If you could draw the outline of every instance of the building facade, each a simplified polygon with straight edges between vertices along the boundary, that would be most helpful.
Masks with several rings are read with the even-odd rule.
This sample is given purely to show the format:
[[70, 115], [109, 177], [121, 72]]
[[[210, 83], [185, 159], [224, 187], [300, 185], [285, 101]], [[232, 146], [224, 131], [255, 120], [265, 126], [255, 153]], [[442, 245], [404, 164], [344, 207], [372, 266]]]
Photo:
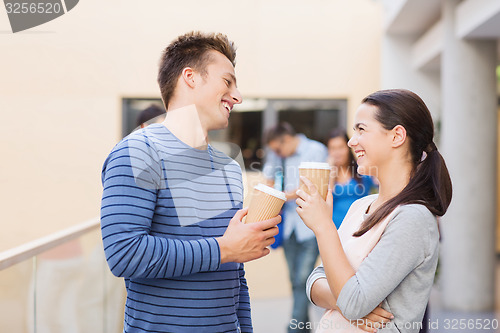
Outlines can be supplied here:
[[500, 2], [495, 0], [388, 0], [384, 4], [384, 29], [382, 41], [382, 88], [407, 88], [421, 95], [433, 114], [438, 132], [438, 147], [445, 158], [452, 178], [454, 188], [453, 199], [448, 211], [441, 221], [442, 241], [440, 267], [443, 305], [447, 310], [470, 311], [486, 311], [494, 309], [495, 285], [495, 247], [497, 223], [498, 135], [498, 116], [499, 94], [496, 70], [499, 63], [500, 13]]

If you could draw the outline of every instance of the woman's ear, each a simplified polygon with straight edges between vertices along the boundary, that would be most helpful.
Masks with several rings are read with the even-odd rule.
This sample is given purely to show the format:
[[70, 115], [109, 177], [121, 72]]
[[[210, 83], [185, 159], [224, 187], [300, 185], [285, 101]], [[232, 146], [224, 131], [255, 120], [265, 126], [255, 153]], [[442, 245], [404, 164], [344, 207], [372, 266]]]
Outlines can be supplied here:
[[185, 67], [187, 68], [184, 68], [181, 75], [184, 81], [189, 87], [194, 88], [195, 86], [195, 74], [194, 70], [190, 67]]
[[403, 126], [399, 125], [397, 125], [391, 130], [392, 140], [392, 147], [396, 148], [401, 146], [405, 143], [407, 136], [406, 130]]

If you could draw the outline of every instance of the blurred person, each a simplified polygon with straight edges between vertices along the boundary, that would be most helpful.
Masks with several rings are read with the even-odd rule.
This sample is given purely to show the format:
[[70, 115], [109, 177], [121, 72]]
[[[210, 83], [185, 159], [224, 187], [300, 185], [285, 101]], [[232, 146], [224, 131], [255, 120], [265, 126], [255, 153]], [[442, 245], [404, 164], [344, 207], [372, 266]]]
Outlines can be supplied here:
[[164, 116], [167, 112], [162, 108], [155, 104], [152, 104], [140, 112], [137, 117], [136, 122], [136, 126], [142, 128], [143, 128], [153, 123], [160, 123], [164, 121]]
[[353, 202], [371, 193], [372, 191], [377, 189], [372, 177], [359, 174], [357, 170], [357, 164], [353, 153], [347, 144], [349, 140], [348, 136], [345, 130], [339, 128], [333, 130], [330, 134], [327, 141], [328, 155], [328, 162], [332, 167], [332, 177], [334, 178], [333, 197], [333, 209], [332, 218], [338, 230], [349, 208]]
[[[273, 186], [278, 172], [281, 176], [282, 183], [279, 187], [285, 192], [287, 198], [283, 210], [284, 217], [283, 232], [283, 246], [289, 272], [289, 276], [292, 287], [293, 305], [291, 322], [308, 323], [309, 319], [308, 309], [309, 303], [305, 291], [306, 282], [309, 275], [314, 268], [319, 253], [314, 233], [306, 227], [295, 210], [295, 201], [297, 197], [295, 193], [299, 186], [299, 176], [298, 167], [301, 162], [324, 162], [327, 157], [327, 149], [322, 143], [309, 139], [304, 134], [297, 134], [290, 124], [283, 122], [269, 129], [266, 133], [266, 142], [270, 150], [268, 154], [263, 170], [268, 185]], [[302, 330], [289, 325], [288, 332], [306, 332], [309, 330]]]
[[115, 146], [104, 163], [102, 175], [103, 191], [101, 214], [101, 229], [106, 259], [113, 274], [124, 278], [127, 291], [123, 332], [252, 332], [250, 301], [243, 263], [267, 255], [270, 251], [267, 247], [273, 243], [280, 217], [252, 224], [243, 224], [241, 220], [247, 213], [247, 209], [242, 209], [243, 191], [241, 168], [235, 161], [215, 149], [206, 140], [209, 131], [227, 127], [230, 113], [234, 105], [243, 102], [237, 87], [234, 69], [235, 61], [235, 46], [225, 35], [193, 32], [180, 36], [167, 46], [161, 57], [158, 80], [167, 115], [163, 124], [153, 124], [132, 133]]
[[301, 179], [307, 184], [312, 196], [298, 189], [297, 211], [307, 226], [313, 230], [318, 241], [322, 262], [309, 277], [307, 285], [308, 296], [313, 303], [328, 310], [323, 317], [319, 332], [336, 331], [334, 327], [343, 327], [342, 332], [375, 331], [386, 332], [418, 332], [431, 291], [438, 259], [439, 237], [437, 217], [445, 214], [452, 198], [452, 185], [445, 162], [433, 141], [434, 129], [431, 115], [424, 102], [415, 94], [407, 90], [384, 90], [373, 93], [364, 99], [355, 116], [355, 133], [348, 143], [358, 156], [358, 173], [365, 175], [377, 175], [379, 183], [379, 193], [357, 200], [351, 207], [338, 232], [331, 222], [333, 196], [329, 193], [326, 202], [321, 199], [314, 185], [306, 178]]

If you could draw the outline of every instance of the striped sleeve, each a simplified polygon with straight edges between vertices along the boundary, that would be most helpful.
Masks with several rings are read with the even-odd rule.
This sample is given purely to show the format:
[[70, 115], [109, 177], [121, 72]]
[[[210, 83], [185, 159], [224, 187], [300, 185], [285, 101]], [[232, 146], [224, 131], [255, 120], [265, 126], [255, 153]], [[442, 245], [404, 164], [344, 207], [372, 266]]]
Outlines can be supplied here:
[[[167, 278], [187, 275], [199, 272], [216, 271], [220, 265], [220, 248], [215, 238], [202, 238], [189, 241], [152, 236], [150, 232], [156, 203], [157, 189], [154, 184], [159, 184], [161, 171], [158, 167], [147, 139], [136, 136], [123, 141], [115, 147], [104, 163], [102, 174], [103, 194], [101, 205], [101, 230], [106, 259], [112, 272], [116, 276], [128, 278]], [[138, 169], [138, 155], [142, 165]], [[152, 158], [143, 158], [145, 154]], [[136, 140], [132, 145], [129, 140]]]
[[239, 269], [240, 281], [239, 307], [237, 313], [238, 318], [240, 324], [241, 332], [245, 333], [249, 333], [253, 332], [253, 328], [252, 324], [250, 303], [249, 290], [245, 276], [244, 266], [245, 265], [241, 264]]

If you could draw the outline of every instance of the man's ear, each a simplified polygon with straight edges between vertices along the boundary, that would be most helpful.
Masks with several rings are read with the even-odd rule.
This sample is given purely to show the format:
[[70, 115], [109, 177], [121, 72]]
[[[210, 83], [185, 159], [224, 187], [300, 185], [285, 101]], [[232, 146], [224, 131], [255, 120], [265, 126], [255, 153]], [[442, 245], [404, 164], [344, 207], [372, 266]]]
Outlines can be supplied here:
[[407, 133], [405, 128], [401, 125], [397, 125], [391, 130], [392, 140], [392, 146], [395, 148], [402, 146], [405, 142], [407, 137]]
[[187, 68], [184, 68], [181, 75], [184, 81], [189, 87], [194, 88], [195, 86], [195, 74], [194, 70], [190, 67], [185, 67]]

